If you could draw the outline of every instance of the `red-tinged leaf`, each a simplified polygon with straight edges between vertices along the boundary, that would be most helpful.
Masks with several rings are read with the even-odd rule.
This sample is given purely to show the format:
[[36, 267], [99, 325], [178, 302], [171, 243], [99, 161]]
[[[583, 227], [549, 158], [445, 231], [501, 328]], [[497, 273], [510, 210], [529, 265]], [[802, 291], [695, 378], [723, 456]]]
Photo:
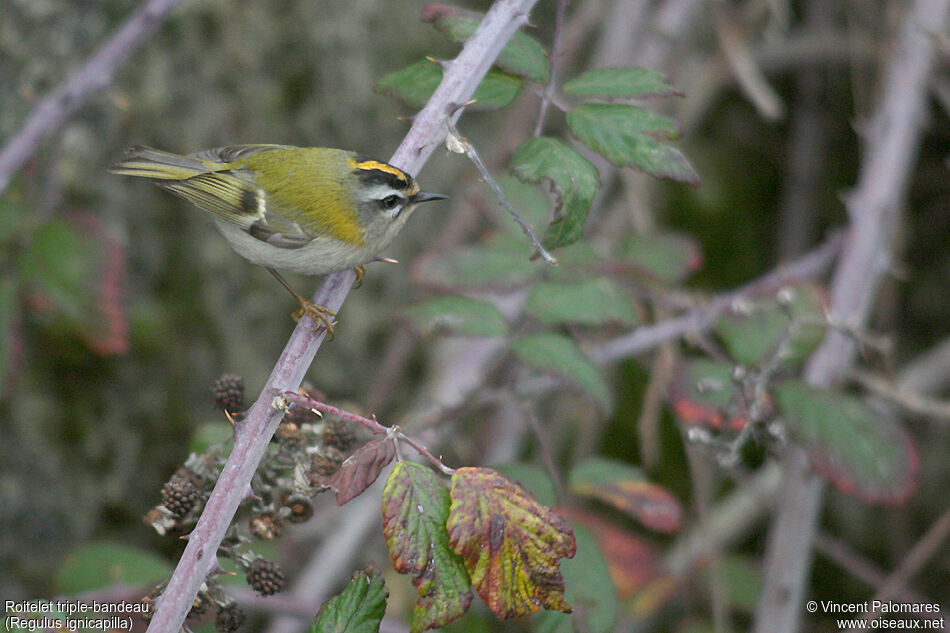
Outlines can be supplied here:
[[571, 508], [566, 511], [566, 515], [573, 523], [583, 525], [593, 533], [607, 562], [617, 593], [622, 600], [628, 598], [651, 583], [665, 576], [663, 561], [655, 544], [629, 530], [620, 527], [597, 514], [575, 508]]
[[125, 260], [124, 252], [116, 240], [109, 235], [94, 216], [75, 214], [66, 219], [52, 219], [36, 229], [32, 236], [31, 248], [20, 258], [19, 265], [24, 277], [34, 288], [33, 303], [38, 309], [52, 311], [58, 324], [73, 329], [92, 351], [104, 355], [120, 354], [128, 349], [128, 336], [122, 294], [124, 280]]
[[593, 633], [614, 633], [618, 609], [617, 593], [600, 545], [592, 533], [583, 526], [577, 525], [574, 529], [577, 552], [576, 556], [563, 562], [561, 566], [566, 586], [566, 598], [578, 609], [571, 615], [555, 611], [545, 611], [535, 614], [532, 620], [538, 633], [573, 633], [578, 630]]
[[682, 362], [678, 368], [669, 389], [669, 398], [674, 411], [679, 419], [690, 425], [701, 425], [718, 430], [726, 426], [730, 429], [737, 431], [742, 429], [746, 422], [743, 406], [744, 402], [732, 377], [733, 369], [731, 365], [705, 359], [689, 359]]
[[572, 493], [592, 497], [608, 504], [636, 519], [651, 529], [668, 533], [677, 531], [681, 525], [682, 509], [679, 503], [671, 493], [662, 487], [647, 481], [640, 471], [619, 461], [602, 458], [591, 458], [574, 467], [569, 476], [569, 487]]
[[466, 613], [473, 597], [470, 580], [461, 557], [450, 549], [446, 523], [449, 514], [450, 500], [448, 489], [441, 479], [425, 466], [410, 462], [398, 462], [393, 469], [382, 492], [383, 530], [393, 567], [400, 573], [410, 574], [419, 596], [414, 609], [411, 632], [416, 633], [447, 624]]
[[797, 380], [778, 385], [775, 391], [777, 405], [788, 425], [789, 434], [805, 447], [817, 471], [845, 493], [852, 494], [869, 503], [900, 504], [915, 491], [919, 463], [916, 449], [906, 431], [893, 419], [873, 409], [857, 397], [825, 389], [819, 389]]
[[388, 593], [380, 572], [372, 566], [364, 570], [357, 571], [343, 591], [323, 604], [310, 626], [310, 633], [378, 633], [382, 619], [385, 614]]
[[559, 569], [560, 559], [574, 557], [576, 545], [571, 528], [561, 516], [539, 503], [524, 487], [493, 470], [480, 468], [460, 468], [452, 476], [450, 513], [447, 524], [451, 548], [462, 556], [476, 591], [500, 620], [536, 612], [542, 607], [570, 613], [571, 608], [564, 598], [564, 579]]
[[102, 257], [99, 261], [98, 286], [96, 297], [96, 316], [90, 319], [84, 329], [87, 343], [93, 351], [103, 356], [122, 354], [128, 351], [129, 346], [127, 321], [125, 312], [124, 297], [126, 262], [125, 251], [114, 237], [106, 232], [100, 221], [96, 217], [84, 214], [75, 218], [76, 224], [93, 239], [100, 244]]
[[382, 471], [393, 459], [395, 455], [395, 445], [391, 438], [385, 437], [380, 437], [366, 443], [345, 460], [337, 472], [326, 479], [323, 483], [336, 492], [338, 505], [342, 505], [357, 496], [376, 481]]

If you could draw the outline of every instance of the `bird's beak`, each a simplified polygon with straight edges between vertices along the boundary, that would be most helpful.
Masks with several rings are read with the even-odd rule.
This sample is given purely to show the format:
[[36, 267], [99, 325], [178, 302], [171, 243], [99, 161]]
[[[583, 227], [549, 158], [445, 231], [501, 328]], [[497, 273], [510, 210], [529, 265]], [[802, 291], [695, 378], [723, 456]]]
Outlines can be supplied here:
[[438, 200], [446, 199], [449, 197], [443, 194], [423, 192], [419, 192], [413, 197], [412, 202], [417, 203]]

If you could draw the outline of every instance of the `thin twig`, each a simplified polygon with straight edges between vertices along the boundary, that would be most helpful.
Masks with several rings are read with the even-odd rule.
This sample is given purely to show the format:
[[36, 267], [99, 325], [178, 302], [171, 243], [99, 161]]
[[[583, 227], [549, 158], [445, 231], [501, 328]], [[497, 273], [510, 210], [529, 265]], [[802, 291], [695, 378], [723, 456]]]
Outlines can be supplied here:
[[531, 228], [514, 209], [498, 183], [491, 175], [474, 146], [464, 137], [460, 135], [455, 125], [447, 120], [447, 129], [446, 144], [450, 151], [457, 153], [463, 153], [476, 165], [484, 180], [492, 189], [502, 204], [529, 239], [539, 255], [550, 265], [557, 266], [558, 262], [543, 246]]
[[561, 53], [564, 17], [566, 12], [567, 0], [558, 0], [555, 19], [554, 29], [552, 37], [551, 51], [549, 57], [550, 64], [549, 79], [542, 92], [538, 116], [534, 131], [534, 137], [540, 137], [543, 131], [547, 112], [555, 94]]
[[624, 335], [589, 350], [588, 354], [595, 363], [601, 364], [629, 357], [654, 348], [663, 342], [689, 335], [700, 334], [710, 329], [719, 317], [727, 311], [737, 299], [777, 292], [784, 285], [797, 281], [815, 277], [828, 268], [841, 247], [842, 235], [835, 232], [823, 244], [807, 254], [793, 261], [781, 265], [773, 271], [743, 286], [715, 297], [706, 305], [695, 309], [680, 316], [656, 323], [639, 327], [629, 334]]
[[109, 86], [116, 71], [129, 57], [162, 23], [168, 14], [185, 0], [148, 0], [137, 9], [91, 58], [64, 83], [38, 103], [20, 131], [7, 142], [0, 153], [0, 195], [5, 191], [12, 177], [35, 152], [41, 143], [75, 113], [89, 97]]
[[393, 434], [396, 438], [412, 447], [443, 473], [450, 476], [454, 473], [454, 470], [446, 465], [417, 440], [405, 434], [396, 427], [388, 427], [379, 423], [375, 417], [370, 418], [350, 412], [295, 392], [285, 392], [281, 397], [302, 406], [318, 412], [336, 416], [361, 425], [378, 435]]
[[950, 420], [950, 402], [929, 397], [901, 386], [881, 376], [865, 371], [856, 369], [850, 372], [855, 381], [863, 387], [897, 405], [905, 410], [914, 414], [946, 421]]

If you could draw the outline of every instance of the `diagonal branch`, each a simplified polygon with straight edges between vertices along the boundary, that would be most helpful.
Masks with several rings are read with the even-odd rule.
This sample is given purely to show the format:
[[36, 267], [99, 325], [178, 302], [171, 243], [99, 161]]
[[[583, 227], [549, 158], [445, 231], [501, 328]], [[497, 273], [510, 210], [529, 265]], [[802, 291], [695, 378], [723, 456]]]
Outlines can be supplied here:
[[0, 151], [0, 195], [5, 191], [13, 175], [35, 152], [39, 145], [80, 108], [90, 96], [106, 88], [111, 84], [114, 73], [161, 24], [165, 17], [184, 0], [148, 0], [128, 18], [114, 35], [78, 70], [63, 84], [42, 100], [33, 111], [21, 130], [8, 141]]
[[[915, 162], [927, 97], [927, 84], [933, 67], [935, 39], [947, 20], [950, 0], [915, 0], [907, 8], [900, 26], [894, 52], [881, 86], [882, 98], [871, 120], [858, 185], [847, 201], [850, 223], [844, 249], [831, 284], [831, 320], [859, 330], [867, 320], [880, 281], [890, 265], [891, 246], [911, 168]], [[811, 472], [803, 453], [790, 451], [784, 491], [766, 554], [766, 577], [756, 614], [755, 632], [784, 633], [800, 630], [799, 622], [823, 486]], [[804, 376], [813, 386], [828, 386], [840, 382], [849, 370], [857, 351], [854, 340], [838, 328], [830, 328], [818, 350], [811, 356]]]
[[[205, 577], [217, 569], [216, 551], [241, 502], [251, 493], [250, 481], [283, 414], [271, 405], [276, 395], [298, 388], [323, 339], [324, 331], [313, 332], [314, 322], [308, 318], [301, 318], [260, 395], [235, 430], [234, 447], [201, 516], [189, 537], [187, 546], [163, 593], [148, 630], [153, 633], [174, 633], [179, 630]], [[537, 0], [497, 0], [456, 59], [447, 65], [442, 82], [423, 110], [414, 117], [412, 127], [390, 162], [410, 173], [416, 173], [446, 136], [446, 120], [455, 121], [462, 114], [459, 105], [467, 101], [506, 43], [518, 28], [527, 22], [528, 13]], [[354, 272], [347, 270], [328, 275], [313, 297], [314, 302], [338, 312], [354, 280]]]

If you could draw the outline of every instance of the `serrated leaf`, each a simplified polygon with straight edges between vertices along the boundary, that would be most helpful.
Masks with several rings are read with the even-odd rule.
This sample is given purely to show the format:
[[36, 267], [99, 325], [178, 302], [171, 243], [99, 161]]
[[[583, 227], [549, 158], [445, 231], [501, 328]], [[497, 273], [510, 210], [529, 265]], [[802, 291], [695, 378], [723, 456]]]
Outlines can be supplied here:
[[336, 472], [324, 480], [323, 484], [335, 491], [338, 505], [343, 505], [360, 494], [377, 480], [382, 470], [395, 458], [395, 446], [393, 440], [387, 437], [380, 437], [366, 443], [345, 460]]
[[702, 266], [702, 257], [698, 245], [691, 237], [672, 233], [662, 233], [660, 234], [640, 234], [633, 236], [626, 241], [622, 250], [622, 255], [625, 260], [648, 271], [661, 281], [672, 284], [683, 281]]
[[76, 548], [66, 558], [56, 576], [56, 590], [63, 594], [74, 595], [116, 585], [144, 586], [167, 577], [173, 571], [166, 561], [151, 552], [119, 543], [103, 542], [85, 544]]
[[576, 283], [545, 282], [535, 285], [527, 296], [526, 311], [543, 323], [550, 325], [569, 323], [592, 326], [600, 326], [613, 323], [633, 327], [638, 321], [637, 314], [629, 298], [609, 280], [602, 278], [595, 278]]
[[490, 469], [480, 468], [460, 468], [452, 475], [450, 512], [447, 524], [451, 547], [463, 558], [475, 589], [498, 618], [503, 619], [529, 614], [544, 608], [570, 612], [571, 608], [564, 598], [564, 578], [559, 570], [560, 559], [573, 557], [576, 550], [573, 532], [564, 519], [540, 503], [521, 485]]
[[538, 370], [560, 377], [579, 389], [604, 411], [609, 411], [612, 406], [612, 399], [609, 388], [601, 373], [584, 354], [574, 341], [562, 335], [550, 333], [540, 333], [521, 337], [512, 343], [512, 352], [525, 364]]
[[[563, 562], [561, 566], [566, 588], [565, 597], [577, 610], [577, 614], [573, 616], [558, 612], [547, 611], [536, 614], [533, 618], [535, 633], [572, 633], [576, 630], [587, 631], [591, 633], [612, 633], [617, 618], [618, 608], [617, 593], [612, 581], [610, 571], [596, 539], [585, 527], [574, 525], [573, 529], [576, 542], [577, 556]], [[583, 624], [576, 629], [572, 622], [573, 617], [580, 617]]]
[[726, 425], [733, 430], [741, 430], [746, 424], [738, 388], [733, 379], [733, 365], [706, 359], [689, 359], [681, 362], [671, 383], [669, 396], [674, 412], [685, 424], [706, 426], [718, 430]]
[[565, 94], [581, 98], [593, 97], [610, 98], [626, 98], [682, 95], [659, 72], [642, 68], [606, 68], [590, 70], [565, 83], [562, 88]]
[[442, 331], [459, 336], [488, 337], [505, 336], [508, 332], [508, 325], [504, 317], [494, 304], [464, 296], [451, 295], [436, 297], [416, 304], [407, 309], [407, 314], [414, 325], [422, 334], [427, 335]]
[[367, 569], [355, 572], [346, 588], [338, 595], [325, 602], [320, 609], [310, 626], [310, 633], [378, 633], [385, 612], [388, 593], [381, 575], [373, 566]]
[[[511, 73], [525, 77], [537, 83], [545, 84], [549, 78], [549, 66], [546, 52], [538, 40], [518, 30], [508, 42], [495, 61], [497, 66]], [[462, 43], [472, 35], [482, 20], [483, 14], [443, 5], [430, 4], [425, 7], [422, 13], [422, 22], [432, 22], [437, 29], [455, 42]]]
[[507, 235], [501, 235], [489, 242], [473, 246], [456, 248], [450, 252], [417, 258], [413, 266], [413, 278], [420, 284], [442, 290], [470, 289], [475, 290], [487, 289], [500, 290], [514, 288], [524, 284], [534, 276], [538, 265], [529, 260], [530, 252], [524, 246], [524, 240]]
[[843, 492], [854, 495], [868, 502], [885, 503], [901, 503], [914, 491], [918, 466], [917, 452], [907, 433], [891, 418], [879, 413], [854, 396], [814, 387], [800, 381], [792, 381], [780, 385], [775, 389], [776, 404], [786, 421], [790, 435], [805, 447], [816, 469]]
[[595, 166], [575, 150], [560, 140], [547, 137], [533, 137], [522, 144], [515, 153], [511, 162], [512, 171], [520, 180], [537, 184], [546, 179], [553, 184], [558, 196], [557, 218], [549, 225], [543, 244], [550, 249], [566, 246], [580, 239], [586, 218], [599, 182], [598, 172]]
[[580, 141], [615, 165], [623, 167], [632, 167], [656, 177], [667, 178], [697, 186], [701, 182], [698, 175], [685, 157], [676, 149], [661, 142], [679, 135], [676, 126], [669, 118], [632, 105], [606, 104], [581, 104], [567, 113], [567, 122], [572, 134]]
[[621, 462], [605, 458], [591, 458], [575, 466], [571, 471], [568, 478], [569, 488], [573, 493], [592, 497], [606, 503], [636, 519], [651, 529], [668, 533], [678, 531], [682, 517], [682, 508], [674, 496], [666, 489], [648, 481], [641, 471]]
[[[415, 109], [421, 109], [433, 94], [442, 79], [442, 70], [438, 63], [427, 59], [423, 59], [386, 75], [374, 87], [375, 92], [394, 98]], [[522, 87], [522, 80], [517, 76], [492, 68], [479, 85], [472, 97], [476, 101], [468, 107], [478, 110], [496, 109], [507, 106], [516, 98]]]
[[825, 331], [824, 293], [815, 284], [802, 284], [797, 286], [785, 288], [782, 292], [791, 295], [791, 301], [783, 307], [775, 297], [758, 300], [744, 307], [741, 312], [734, 311], [724, 316], [717, 321], [716, 331], [734, 360], [747, 366], [757, 366], [768, 362], [777, 352], [781, 352], [782, 362], [791, 365], [802, 363], [822, 341]]
[[428, 468], [412, 462], [399, 462], [393, 468], [383, 492], [383, 532], [394, 568], [400, 573], [410, 574], [419, 596], [414, 609], [411, 633], [417, 633], [449, 623], [465, 613], [473, 597], [470, 580], [461, 557], [450, 549], [446, 523], [449, 513], [450, 501], [449, 492], [443, 481]]

